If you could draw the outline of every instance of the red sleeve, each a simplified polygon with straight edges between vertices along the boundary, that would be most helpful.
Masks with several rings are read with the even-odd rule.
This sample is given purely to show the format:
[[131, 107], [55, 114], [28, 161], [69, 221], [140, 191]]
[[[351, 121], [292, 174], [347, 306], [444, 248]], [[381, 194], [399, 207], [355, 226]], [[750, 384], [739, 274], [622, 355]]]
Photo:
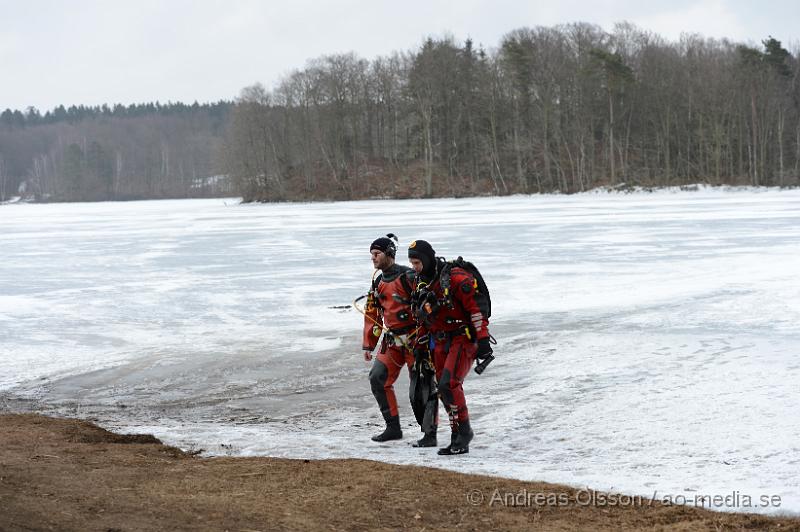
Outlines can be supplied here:
[[454, 271], [451, 274], [451, 283], [450, 290], [453, 298], [457, 300], [461, 304], [468, 314], [468, 319], [475, 328], [477, 339], [489, 338], [488, 321], [483, 315], [475, 299], [475, 295], [477, 284], [473, 276], [463, 270], [458, 272]]

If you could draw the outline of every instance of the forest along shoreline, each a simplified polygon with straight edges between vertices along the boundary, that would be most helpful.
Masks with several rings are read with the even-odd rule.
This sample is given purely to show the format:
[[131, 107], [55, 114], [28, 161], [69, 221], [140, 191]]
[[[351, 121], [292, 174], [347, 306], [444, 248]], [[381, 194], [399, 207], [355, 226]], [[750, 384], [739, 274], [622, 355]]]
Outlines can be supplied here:
[[767, 35], [757, 44], [687, 35], [674, 42], [627, 23], [618, 24], [612, 33], [592, 24], [577, 22], [549, 27], [512, 27], [491, 47], [452, 37], [426, 38], [418, 45], [367, 60], [352, 52], [319, 56], [296, 68], [268, 88], [259, 83], [242, 88], [236, 100], [210, 103], [139, 103], [90, 106], [62, 104], [50, 110], [0, 110], [0, 202], [17, 195], [43, 201], [90, 201], [235, 196], [251, 201], [301, 201], [468, 196], [555, 192], [569, 193], [622, 184], [657, 187], [702, 183], [715, 185], [800, 186], [800, 52]]
[[416, 466], [402, 466], [364, 460], [295, 460], [263, 457], [203, 458], [165, 445], [151, 435], [118, 435], [83, 420], [55, 418], [34, 414], [2, 414], [0, 422], [0, 499], [4, 511], [0, 513], [0, 530], [58, 529], [62, 530], [193, 529], [305, 529], [368, 530], [383, 528], [439, 529], [457, 527], [469, 530], [545, 528], [551, 530], [634, 530], [654, 528], [661, 530], [800, 530], [800, 518], [717, 512], [688, 506], [664, 504], [660, 501], [580, 490], [566, 486], [466, 474]]

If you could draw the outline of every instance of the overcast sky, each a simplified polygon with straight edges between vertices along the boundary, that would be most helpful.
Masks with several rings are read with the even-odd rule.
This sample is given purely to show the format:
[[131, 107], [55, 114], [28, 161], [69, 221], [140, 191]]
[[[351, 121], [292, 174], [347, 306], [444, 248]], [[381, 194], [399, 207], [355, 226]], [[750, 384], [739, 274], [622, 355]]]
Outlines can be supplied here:
[[307, 59], [327, 54], [353, 51], [368, 60], [398, 50], [416, 50], [425, 36], [451, 34], [460, 42], [469, 37], [486, 48], [495, 48], [504, 34], [514, 29], [582, 21], [595, 23], [610, 31], [616, 22], [627, 21], [675, 41], [683, 31], [756, 44], [771, 34], [792, 51], [800, 42], [800, 0], [681, 0], [659, 1], [635, 0], [551, 0], [547, 1], [475, 0], [442, 1], [434, 0], [334, 0], [259, 0], [0, 0], [0, 108], [24, 109], [32, 105], [43, 112], [61, 104], [91, 105], [159, 101], [204, 102], [235, 98], [243, 87], [259, 82], [270, 88], [290, 70], [303, 67]]

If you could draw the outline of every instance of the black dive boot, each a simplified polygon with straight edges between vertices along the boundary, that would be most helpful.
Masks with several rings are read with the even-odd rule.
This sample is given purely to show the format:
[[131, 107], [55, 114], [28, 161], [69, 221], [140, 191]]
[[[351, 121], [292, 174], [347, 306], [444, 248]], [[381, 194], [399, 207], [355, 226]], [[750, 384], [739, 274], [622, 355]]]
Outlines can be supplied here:
[[471, 429], [469, 421], [459, 422], [457, 433], [453, 433], [454, 437], [451, 439], [451, 443], [448, 447], [440, 449], [438, 452], [439, 455], [450, 455], [465, 454], [469, 452], [469, 443], [473, 438], [474, 434]]
[[436, 429], [435, 428], [431, 431], [425, 433], [423, 437], [412, 444], [412, 447], [436, 447], [437, 443]]
[[402, 438], [402, 432], [398, 415], [387, 419], [386, 422], [386, 428], [383, 433], [371, 437], [372, 441], [383, 442], [393, 440], [398, 440]]
[[442, 455], [447, 455], [452, 454], [451, 449], [456, 440], [458, 434], [456, 431], [452, 431], [454, 432], [451, 432], [450, 443], [447, 447], [441, 448], [439, 450], [437, 454]]

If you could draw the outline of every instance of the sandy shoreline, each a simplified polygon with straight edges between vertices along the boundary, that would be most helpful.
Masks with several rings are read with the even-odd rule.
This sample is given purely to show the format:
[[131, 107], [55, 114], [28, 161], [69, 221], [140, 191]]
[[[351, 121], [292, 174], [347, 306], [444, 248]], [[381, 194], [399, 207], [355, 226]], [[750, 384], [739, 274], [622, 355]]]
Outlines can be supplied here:
[[714, 512], [682, 506], [670, 506], [645, 500], [640, 504], [579, 504], [579, 493], [571, 487], [464, 474], [414, 466], [400, 466], [362, 460], [297, 460], [266, 458], [200, 458], [164, 445], [150, 435], [116, 435], [85, 421], [53, 418], [32, 414], [0, 414], [0, 530], [18, 531], [27, 530], [372, 530], [406, 528], [416, 530], [459, 529], [632, 530], [800, 530], [800, 519]]

